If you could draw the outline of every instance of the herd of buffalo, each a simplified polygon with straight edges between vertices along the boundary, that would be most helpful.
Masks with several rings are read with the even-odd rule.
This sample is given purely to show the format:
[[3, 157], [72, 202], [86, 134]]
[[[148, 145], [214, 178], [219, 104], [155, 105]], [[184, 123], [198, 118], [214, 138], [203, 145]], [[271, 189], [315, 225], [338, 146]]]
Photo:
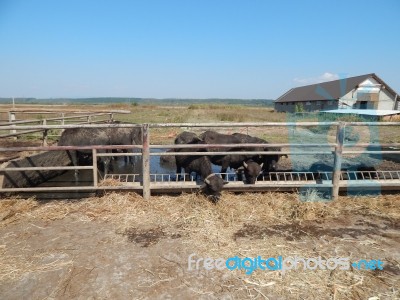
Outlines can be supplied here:
[[[186, 173], [195, 173], [202, 178], [204, 183], [200, 189], [214, 201], [217, 202], [223, 187], [227, 182], [217, 175], [212, 172], [212, 164], [221, 166], [221, 173], [226, 173], [228, 168], [234, 169], [238, 174], [240, 180], [245, 177], [244, 182], [248, 184], [254, 184], [258, 176], [263, 172], [267, 173], [276, 170], [277, 163], [282, 155], [238, 154], [218, 155], [205, 155], [205, 152], [217, 152], [270, 151], [279, 152], [280, 148], [260, 147], [218, 147], [217, 144], [242, 144], [246, 143], [261, 144], [267, 144], [268, 142], [262, 139], [248, 135], [239, 133], [235, 133], [231, 135], [219, 133], [214, 131], [206, 131], [199, 135], [192, 132], [184, 131], [176, 137], [174, 143], [177, 145], [184, 144], [193, 145], [193, 148], [182, 148], [169, 150], [169, 152], [198, 152], [198, 155], [178, 155], [174, 156], [179, 179], [181, 179], [181, 174], [183, 168]], [[59, 146], [81, 146], [104, 145], [137, 145], [142, 144], [142, 132], [140, 127], [128, 128], [113, 127], [111, 128], [78, 128], [66, 129], [62, 134], [58, 143]], [[80, 150], [78, 151], [68, 151], [72, 162], [75, 166], [79, 164], [79, 161], [82, 156], [91, 156], [91, 150]], [[105, 172], [107, 172], [111, 157], [101, 157]], [[195, 146], [201, 144], [211, 144], [214, 146], [199, 148]], [[161, 159], [165, 159], [169, 156], [161, 156]], [[77, 170], [74, 175], [78, 178]]]

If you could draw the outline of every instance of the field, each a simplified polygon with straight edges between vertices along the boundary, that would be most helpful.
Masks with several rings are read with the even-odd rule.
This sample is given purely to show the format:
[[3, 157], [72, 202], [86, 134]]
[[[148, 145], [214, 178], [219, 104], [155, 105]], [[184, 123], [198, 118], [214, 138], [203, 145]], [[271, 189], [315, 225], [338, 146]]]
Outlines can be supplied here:
[[[44, 109], [61, 111], [94, 111], [107, 112], [111, 110], [129, 110], [130, 114], [115, 114], [114, 118], [119, 121], [138, 123], [180, 123], [243, 122], [312, 122], [337, 120], [341, 121], [364, 121], [364, 119], [352, 116], [348, 117], [333, 118], [326, 115], [296, 115], [274, 112], [272, 107], [235, 105], [228, 105], [196, 104], [176, 106], [165, 106], [148, 104], [144, 105], [116, 104], [101, 104], [92, 106], [80, 105], [22, 105], [16, 110], [33, 110]], [[370, 141], [384, 143], [400, 143], [400, 127], [381, 127], [375, 129], [366, 126], [349, 129], [349, 136], [359, 137], [359, 142], [366, 142]], [[253, 128], [227, 128], [225, 132], [232, 132], [239, 131], [255, 135], [266, 139], [271, 142], [282, 143], [290, 143], [291, 133], [286, 127], [282, 126], [269, 130]], [[152, 143], [163, 144], [172, 142], [174, 137], [180, 132], [180, 128], [154, 128], [151, 133]], [[313, 132], [322, 133], [330, 141], [335, 141], [335, 131], [331, 128], [317, 126], [308, 128]], [[58, 114], [38, 114], [33, 116], [22, 112], [17, 114], [18, 119], [40, 119], [60, 116]], [[6, 112], [12, 106], [3, 104], [0, 108], [0, 121], [8, 121], [8, 116]], [[39, 135], [35, 136], [26, 136], [25, 139], [37, 139]], [[47, 124], [59, 124], [59, 122], [51, 122]], [[55, 142], [57, 137], [52, 137]]]
[[[0, 299], [257, 299], [400, 299], [400, 199], [398, 195], [351, 197], [342, 195], [336, 202], [314, 202], [312, 195], [300, 199], [296, 193], [251, 193], [233, 194], [224, 192], [221, 200], [216, 206], [201, 195], [187, 194], [176, 196], [154, 196], [148, 201], [133, 193], [112, 193], [87, 199], [43, 201], [13, 197], [0, 200]], [[193, 122], [253, 122], [264, 121], [273, 122], [294, 121], [290, 115], [273, 113], [270, 108], [257, 107], [206, 105], [194, 104], [189, 106], [115, 105], [94, 105], [90, 110], [129, 109], [131, 114], [117, 116], [118, 120], [138, 123]], [[264, 257], [283, 257], [320, 258], [348, 257], [352, 263], [363, 259], [384, 261], [383, 270], [368, 270], [352, 267], [348, 270], [306, 270], [270, 271], [256, 270], [247, 276], [246, 270], [188, 270], [188, 256], [194, 253], [194, 258]], [[270, 130], [255, 128], [243, 128], [239, 130], [278, 142], [292, 142], [296, 138], [313, 143], [321, 138], [334, 142], [335, 135], [333, 129], [316, 127], [299, 131], [300, 135], [294, 135], [283, 126]], [[347, 132], [348, 142], [400, 142], [397, 129], [381, 127], [378, 133], [367, 127], [361, 127]], [[171, 143], [180, 128], [152, 129], [151, 136], [152, 143]], [[14, 141], [10, 139], [0, 141], [3, 146], [37, 143], [32, 137]], [[59, 108], [82, 110], [82, 106], [66, 106]], [[316, 121], [315, 116], [299, 121]], [[237, 129], [226, 128], [224, 132], [235, 132]]]

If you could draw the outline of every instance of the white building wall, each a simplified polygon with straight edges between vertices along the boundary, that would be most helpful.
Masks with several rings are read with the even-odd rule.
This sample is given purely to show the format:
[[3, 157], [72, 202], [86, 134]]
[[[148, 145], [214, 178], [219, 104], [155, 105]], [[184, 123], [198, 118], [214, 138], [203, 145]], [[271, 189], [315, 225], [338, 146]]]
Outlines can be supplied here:
[[[360, 103], [357, 103], [358, 99], [358, 94], [369, 93], [378, 94], [378, 104], [375, 108], [379, 110], [392, 110], [394, 103], [394, 96], [390, 94], [387, 90], [381, 88], [380, 84], [376, 80], [371, 77], [367, 79], [358, 86], [358, 88], [354, 89], [339, 99], [340, 103], [348, 104], [346, 105], [342, 105], [341, 108], [346, 109], [357, 108], [358, 110]], [[372, 109], [374, 108], [374, 103], [368, 101], [367, 108]]]
[[379, 100], [378, 109], [381, 110], [392, 110], [394, 105], [394, 98], [393, 96], [389, 94], [387, 90], [381, 90], [379, 96]]
[[357, 100], [357, 94], [355, 91], [355, 89], [354, 89], [339, 99], [339, 108], [347, 109], [351, 109], [355, 104]]

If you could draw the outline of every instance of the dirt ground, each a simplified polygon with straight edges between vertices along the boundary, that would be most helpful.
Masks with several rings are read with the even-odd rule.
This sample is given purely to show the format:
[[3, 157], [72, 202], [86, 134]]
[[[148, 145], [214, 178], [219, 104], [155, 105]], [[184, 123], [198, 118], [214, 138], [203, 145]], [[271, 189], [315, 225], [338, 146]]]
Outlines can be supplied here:
[[[40, 202], [33, 199], [3, 199], [0, 204], [0, 299], [400, 299], [400, 199], [397, 195], [351, 198], [342, 196], [337, 202], [300, 202], [295, 194], [273, 193], [233, 194], [225, 193], [216, 206], [203, 197], [192, 194], [177, 196], [157, 196], [146, 202], [139, 195], [110, 193], [104, 196], [76, 201], [58, 201]], [[320, 257], [327, 259], [333, 257], [349, 257], [351, 262], [363, 259], [384, 261], [383, 270], [359, 270], [352, 267], [348, 270], [310, 270], [270, 271], [256, 270], [250, 275], [246, 275], [244, 270], [188, 270], [188, 256], [194, 253], [196, 258], [258, 257], [296, 256], [305, 258]]]

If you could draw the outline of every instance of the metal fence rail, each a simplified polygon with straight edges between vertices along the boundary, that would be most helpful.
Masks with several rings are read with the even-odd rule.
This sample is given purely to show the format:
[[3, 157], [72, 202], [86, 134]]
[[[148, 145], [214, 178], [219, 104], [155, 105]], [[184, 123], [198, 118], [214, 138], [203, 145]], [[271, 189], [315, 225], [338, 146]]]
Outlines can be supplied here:
[[[6, 172], [52, 170], [75, 170], [80, 169], [93, 170], [93, 186], [56, 187], [2, 188], [0, 192], [20, 192], [82, 190], [141, 190], [145, 199], [150, 199], [151, 191], [179, 189], [197, 187], [195, 180], [192, 178], [188, 181], [171, 183], [171, 174], [150, 174], [150, 156], [199, 155], [199, 152], [152, 152], [154, 148], [169, 149], [183, 149], [187, 148], [210, 149], [217, 148], [221, 149], [228, 148], [252, 148], [256, 147], [269, 148], [285, 147], [302, 148], [306, 151], [219, 151], [201, 152], [201, 155], [251, 154], [274, 155], [304, 155], [329, 154], [334, 156], [334, 167], [332, 172], [273, 172], [269, 172], [269, 177], [258, 181], [256, 185], [244, 185], [236, 180], [233, 184], [232, 190], [238, 190], [245, 189], [251, 191], [269, 187], [282, 188], [301, 188], [306, 183], [308, 187], [323, 187], [332, 188], [332, 198], [337, 200], [340, 187], [346, 186], [352, 181], [358, 181], [361, 187], [366, 185], [360, 181], [367, 179], [374, 179], [386, 186], [400, 186], [399, 172], [379, 171], [374, 175], [373, 171], [353, 172], [341, 170], [343, 155], [359, 153], [400, 153], [400, 150], [386, 151], [381, 151], [379, 147], [399, 147], [400, 143], [391, 143], [381, 145], [364, 143], [355, 145], [362, 150], [345, 150], [348, 145], [354, 149], [354, 145], [344, 143], [344, 132], [346, 126], [400, 126], [400, 122], [386, 122], [382, 123], [364, 122], [325, 122], [281, 123], [262, 122], [258, 123], [178, 123], [156, 124], [107, 124], [85, 125], [58, 125], [4, 126], [0, 129], [9, 130], [44, 130], [74, 128], [131, 128], [138, 127], [142, 128], [143, 138], [142, 145], [105, 145], [76, 147], [72, 146], [30, 147], [16, 147], [0, 148], [0, 152], [11, 151], [54, 151], [77, 150], [92, 150], [93, 166], [64, 166], [13, 168], [0, 168], [0, 174]], [[150, 128], [179, 127], [219, 128], [224, 127], [278, 127], [287, 126], [301, 127], [316, 126], [336, 126], [336, 143], [324, 144], [289, 144], [285, 143], [265, 144], [224, 144], [150, 145]], [[142, 174], [109, 174], [104, 179], [114, 179], [126, 184], [121, 186], [108, 186], [106, 180], [100, 185], [98, 181], [97, 157], [105, 157], [108, 156], [142, 156]], [[113, 149], [138, 149], [141, 153], [108, 153]], [[316, 151], [309, 151], [314, 148], [328, 148]], [[366, 149], [377, 148], [376, 150], [364, 150]], [[358, 179], [352, 180], [353, 176]]]

